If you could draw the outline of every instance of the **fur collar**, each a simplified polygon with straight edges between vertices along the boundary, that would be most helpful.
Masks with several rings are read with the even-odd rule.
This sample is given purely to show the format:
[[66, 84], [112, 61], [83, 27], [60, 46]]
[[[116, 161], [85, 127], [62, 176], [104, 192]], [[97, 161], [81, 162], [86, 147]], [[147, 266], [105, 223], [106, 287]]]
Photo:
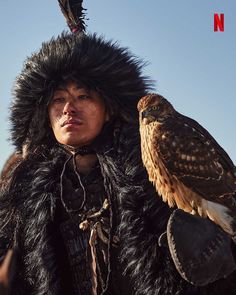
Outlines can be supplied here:
[[[159, 247], [157, 241], [160, 234], [164, 231], [169, 216], [171, 212], [156, 194], [154, 189], [147, 179], [146, 172], [141, 162], [139, 146], [139, 134], [136, 126], [124, 124], [120, 129], [119, 135], [115, 137], [109, 148], [106, 145], [106, 150], [97, 152], [104, 180], [105, 189], [119, 218], [113, 220], [113, 224], [117, 225], [121, 239], [120, 254], [124, 270], [132, 282], [136, 295], [152, 295], [156, 294], [167, 295], [206, 295], [234, 294], [235, 287], [235, 273], [226, 278], [204, 287], [194, 287], [182, 279], [176, 270], [167, 249]], [[15, 180], [12, 184], [9, 192], [2, 196], [0, 206], [0, 217], [6, 216], [11, 210], [15, 210], [16, 214], [6, 227], [2, 227], [3, 219], [1, 219], [1, 248], [9, 247], [9, 239], [13, 244], [12, 231], [18, 221], [16, 237], [22, 260], [14, 294], [61, 295], [60, 275], [58, 271], [58, 262], [55, 254], [54, 231], [54, 218], [56, 202], [58, 195], [60, 174], [67, 155], [64, 151], [56, 148], [43, 154], [29, 158], [20, 166]], [[18, 176], [23, 182], [16, 181]]]

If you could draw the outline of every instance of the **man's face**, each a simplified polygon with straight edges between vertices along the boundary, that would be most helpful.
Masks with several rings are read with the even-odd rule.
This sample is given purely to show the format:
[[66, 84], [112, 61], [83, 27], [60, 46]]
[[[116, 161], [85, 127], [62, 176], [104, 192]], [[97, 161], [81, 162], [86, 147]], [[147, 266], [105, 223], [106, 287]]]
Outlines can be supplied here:
[[78, 87], [75, 82], [68, 82], [65, 87], [57, 89], [54, 93], [53, 97], [49, 105], [48, 110], [51, 126], [56, 139], [59, 143], [71, 146], [77, 148], [92, 143], [101, 131], [104, 124], [108, 119], [104, 102], [97, 92]]

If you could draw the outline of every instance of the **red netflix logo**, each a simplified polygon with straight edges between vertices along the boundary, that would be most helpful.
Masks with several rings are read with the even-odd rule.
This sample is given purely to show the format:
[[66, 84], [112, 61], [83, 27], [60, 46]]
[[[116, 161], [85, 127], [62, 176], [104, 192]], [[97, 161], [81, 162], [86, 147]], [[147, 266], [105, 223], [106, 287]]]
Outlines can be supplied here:
[[214, 16], [214, 32], [219, 31], [224, 32], [224, 15], [223, 13], [219, 14], [215, 13]]

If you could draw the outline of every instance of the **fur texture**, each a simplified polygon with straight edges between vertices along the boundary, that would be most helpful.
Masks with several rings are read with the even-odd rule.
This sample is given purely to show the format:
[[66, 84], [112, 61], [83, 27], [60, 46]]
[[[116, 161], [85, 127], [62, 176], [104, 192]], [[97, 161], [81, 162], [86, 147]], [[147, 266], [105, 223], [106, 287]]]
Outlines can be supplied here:
[[141, 160], [136, 103], [147, 91], [148, 81], [141, 76], [141, 64], [127, 50], [95, 36], [63, 34], [63, 35], [44, 44], [39, 52], [31, 56], [26, 62], [23, 70], [16, 82], [11, 117], [13, 142], [20, 151], [25, 144], [28, 150], [26, 157], [16, 168], [9, 186], [2, 190], [0, 204], [0, 254], [4, 255], [8, 248], [15, 247], [19, 249], [18, 273], [12, 295], [24, 294], [53, 295], [63, 294], [60, 278], [59, 259], [56, 254], [55, 231], [55, 212], [59, 196], [60, 177], [67, 155], [57, 144], [50, 131], [47, 113], [47, 106], [53, 91], [60, 83], [69, 79], [74, 79], [99, 92], [104, 98], [108, 107], [117, 112], [121, 122], [120, 128], [112, 130], [113, 136], [108, 135], [106, 127], [94, 147], [98, 157], [104, 179], [104, 185], [113, 209], [112, 230], [118, 232], [121, 238], [120, 257], [124, 270], [131, 279], [135, 295], [178, 295], [233, 294], [236, 289], [236, 277], [235, 272], [232, 276], [205, 287], [197, 288], [184, 281], [177, 272], [167, 249], [158, 247], [158, 237], [166, 228], [166, 224], [171, 212], [163, 202], [157, 198], [153, 186], [149, 182]]
[[[158, 237], [165, 229], [170, 212], [166, 205], [156, 197], [154, 189], [147, 179], [146, 173], [142, 165], [139, 147], [139, 137], [137, 128], [124, 125], [119, 138], [114, 138], [113, 144], [97, 151], [107, 192], [118, 217], [113, 219], [113, 224], [117, 224], [121, 239], [121, 257], [124, 266], [124, 270], [130, 277], [133, 283], [136, 295], [173, 294], [196, 294], [200, 295], [211, 294], [233, 294], [236, 287], [236, 274], [205, 287], [198, 288], [189, 284], [180, 277], [175, 268], [167, 249], [159, 247], [157, 243]], [[35, 156], [23, 161], [17, 169], [10, 188], [11, 194], [7, 193], [1, 197], [0, 212], [2, 217], [13, 210], [15, 214], [11, 222], [3, 227], [3, 218], [1, 218], [1, 248], [3, 252], [14, 243], [20, 248], [19, 273], [16, 287], [13, 294], [36, 294], [40, 295], [47, 294], [62, 294], [58, 264], [58, 259], [55, 254], [54, 234], [55, 230], [53, 226], [56, 202], [59, 192], [59, 177], [66, 157], [65, 153], [57, 148], [42, 156]], [[12, 237], [12, 228], [16, 229], [14, 242]], [[10, 238], [12, 241], [9, 246]]]
[[116, 43], [113, 43], [95, 35], [73, 34], [64, 34], [43, 44], [41, 50], [26, 60], [24, 67], [21, 73], [17, 78], [14, 90], [14, 99], [11, 107], [12, 139], [17, 148], [21, 150], [23, 144], [27, 144], [28, 150], [33, 150], [43, 144], [49, 146], [53, 137], [49, 125], [47, 113], [47, 106], [53, 92], [58, 85], [68, 79], [72, 79], [76, 80], [90, 88], [98, 91], [105, 100], [108, 108], [112, 106], [112, 109], [119, 109], [119, 113], [125, 118], [130, 119], [138, 116], [136, 106], [139, 98], [146, 93], [150, 81], [142, 76], [141, 69], [144, 63], [132, 56], [128, 49], [119, 47]]

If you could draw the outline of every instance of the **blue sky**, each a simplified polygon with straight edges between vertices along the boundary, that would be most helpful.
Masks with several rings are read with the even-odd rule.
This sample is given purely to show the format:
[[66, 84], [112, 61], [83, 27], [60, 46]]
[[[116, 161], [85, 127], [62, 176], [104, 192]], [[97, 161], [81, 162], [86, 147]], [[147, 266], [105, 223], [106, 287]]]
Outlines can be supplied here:
[[[178, 111], [195, 119], [210, 132], [236, 163], [236, 138], [235, 134], [236, 118], [235, 112], [236, 104], [236, 0], [149, 0], [145, 1], [131, 0], [84, 0], [84, 6], [87, 10], [87, 31], [100, 33], [107, 39], [117, 40], [121, 45], [128, 47], [137, 55], [149, 63], [144, 72], [155, 81], [156, 91], [169, 99]], [[0, 159], [0, 169], [13, 149], [9, 141], [9, 125], [8, 120], [11, 97], [11, 91], [15, 78], [20, 72], [25, 58], [40, 47], [41, 43], [61, 33], [67, 27], [56, 0], [0, 0], [0, 29], [1, 43], [0, 66], [0, 99], [1, 105], [0, 128], [0, 144], [1, 148]], [[225, 32], [213, 32], [213, 19], [214, 13], [224, 13], [225, 19]]]

